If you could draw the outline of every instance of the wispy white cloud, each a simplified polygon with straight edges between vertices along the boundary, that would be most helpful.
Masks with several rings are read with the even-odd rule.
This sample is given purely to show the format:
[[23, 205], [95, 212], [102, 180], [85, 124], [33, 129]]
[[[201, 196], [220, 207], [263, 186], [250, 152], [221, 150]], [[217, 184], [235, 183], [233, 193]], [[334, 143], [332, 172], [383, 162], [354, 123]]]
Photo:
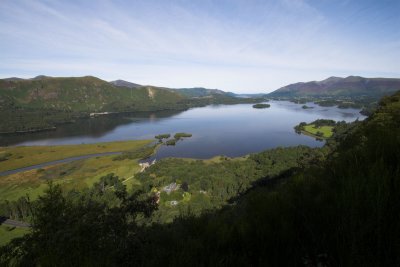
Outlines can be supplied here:
[[[142, 1], [87, 1], [81, 2], [67, 1], [11, 1], [5, 0], [0, 5], [0, 76], [26, 76], [40, 74], [60, 76], [79, 75], [95, 75], [108, 80], [121, 78], [140, 83], [178, 87], [198, 86], [215, 87], [227, 90], [254, 92], [272, 90], [291, 82], [321, 79], [331, 75], [399, 76], [400, 64], [399, 46], [400, 38], [394, 34], [382, 42], [373, 38], [380, 34], [372, 31], [370, 41], [365, 43], [366, 28], [360, 32], [362, 37], [349, 35], [338, 26], [336, 16], [303, 0], [257, 1]], [[364, 10], [354, 8], [357, 15], [358, 20], [366, 20]], [[377, 14], [374, 21], [385, 21], [385, 16]], [[348, 10], [349, 6], [345, 2], [341, 8]]]

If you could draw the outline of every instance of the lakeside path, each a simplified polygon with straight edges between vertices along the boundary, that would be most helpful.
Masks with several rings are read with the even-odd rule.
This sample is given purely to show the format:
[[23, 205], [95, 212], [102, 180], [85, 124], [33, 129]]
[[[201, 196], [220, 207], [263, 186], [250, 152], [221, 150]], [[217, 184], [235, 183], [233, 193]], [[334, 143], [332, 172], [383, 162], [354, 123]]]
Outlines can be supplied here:
[[0, 172], [0, 176], [5, 176], [21, 172], [30, 171], [28, 170], [38, 169], [58, 164], [64, 163], [68, 163], [73, 161], [91, 158], [96, 157], [113, 155], [117, 155], [123, 153], [121, 152], [104, 152], [106, 153], [101, 153], [91, 154], [73, 157], [71, 157], [59, 160], [51, 161], [39, 164], [29, 166]]

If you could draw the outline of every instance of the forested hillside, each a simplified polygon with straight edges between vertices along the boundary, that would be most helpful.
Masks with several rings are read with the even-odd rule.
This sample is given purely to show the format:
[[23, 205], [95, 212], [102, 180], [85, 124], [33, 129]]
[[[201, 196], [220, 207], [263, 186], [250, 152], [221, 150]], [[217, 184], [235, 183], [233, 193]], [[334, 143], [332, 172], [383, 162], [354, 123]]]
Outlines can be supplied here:
[[43, 76], [39, 76], [33, 79], [0, 79], [0, 133], [29, 132], [55, 128], [56, 124], [71, 122], [78, 118], [89, 117], [89, 113], [104, 112], [127, 112], [173, 110], [184, 110], [192, 107], [213, 104], [252, 103], [259, 101], [254, 99], [242, 99], [222, 94], [209, 95], [205, 98], [192, 98], [178, 93], [174, 90], [159, 87], [138, 85], [121, 81], [110, 83], [92, 76], [59, 78]]
[[[182, 165], [186, 162], [180, 161], [173, 168], [174, 162], [164, 161], [162, 170], [154, 165], [148, 174], [142, 176], [144, 187], [132, 194], [128, 193], [115, 177], [104, 177], [92, 188], [85, 192], [62, 192], [58, 186], [51, 185], [44, 196], [32, 203], [32, 230], [30, 234], [14, 241], [1, 249], [1, 263], [6, 266], [12, 263], [17, 266], [35, 265], [40, 266], [125, 266], [129, 265], [156, 266], [163, 265], [180, 266], [184, 265], [203, 266], [399, 266], [400, 259], [400, 92], [381, 100], [379, 108], [371, 117], [348, 127], [342, 126], [324, 149], [316, 153], [302, 152], [296, 155], [295, 150], [286, 157], [281, 151], [261, 153], [251, 157], [254, 171], [266, 175], [252, 181], [246, 168], [234, 169], [247, 159], [236, 162], [208, 162], [199, 166], [205, 175], [189, 174]], [[147, 224], [147, 220], [159, 206], [158, 194], [146, 193], [147, 189], [170, 183], [184, 177], [187, 185], [183, 189], [214, 192], [213, 188], [231, 188], [237, 191], [236, 182], [243, 182], [246, 187], [230, 196], [231, 189], [226, 191], [229, 198], [215, 209], [210, 209], [199, 216], [188, 209], [182, 211], [181, 216], [168, 224]], [[235, 169], [229, 179], [219, 180], [226, 171], [211, 164], [221, 164], [230, 170]], [[215, 197], [219, 197], [223, 191], [216, 190]]]
[[209, 89], [198, 87], [194, 87], [196, 88], [187, 88], [171, 89], [176, 92], [178, 92], [177, 93], [187, 97], [211, 97], [217, 95], [234, 96], [235, 94], [229, 92], [225, 92], [221, 90], [215, 89]]

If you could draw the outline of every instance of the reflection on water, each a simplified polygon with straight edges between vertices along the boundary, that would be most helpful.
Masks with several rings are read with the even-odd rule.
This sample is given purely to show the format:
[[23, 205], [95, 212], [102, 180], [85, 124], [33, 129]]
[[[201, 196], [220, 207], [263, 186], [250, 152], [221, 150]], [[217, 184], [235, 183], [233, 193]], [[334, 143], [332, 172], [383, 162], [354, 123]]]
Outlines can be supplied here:
[[74, 123], [68, 124], [58, 125], [56, 130], [29, 134], [23, 134], [8, 136], [4, 135], [0, 137], [0, 146], [21, 145], [45, 145], [50, 144], [54, 145], [59, 144], [76, 144], [85, 143], [102, 142], [101, 138], [113, 131], [120, 126], [133, 123], [142, 123], [148, 121], [154, 121], [157, 119], [167, 118], [175, 115], [181, 113], [181, 111], [162, 111], [158, 112], [141, 112], [118, 114], [112, 114], [95, 118], [78, 120]]
[[169, 111], [150, 113], [135, 113], [119, 115], [113, 115], [77, 121], [77, 123], [59, 126], [56, 131], [9, 137], [1, 137], [0, 141], [2, 145], [41, 145], [72, 144], [141, 139], [152, 139], [156, 134], [167, 133], [186, 132], [194, 134], [191, 138], [178, 142], [176, 146], [161, 147], [156, 156], [157, 159], [165, 157], [181, 157], [208, 158], [216, 155], [239, 156], [279, 146], [306, 145], [316, 147], [324, 144], [307, 136], [299, 135], [294, 132], [293, 127], [302, 121], [310, 122], [316, 119], [327, 119], [351, 121], [366, 118], [355, 109], [339, 109], [335, 107], [320, 107], [312, 103], [306, 104], [314, 109], [302, 109], [303, 105], [282, 101], [270, 101], [271, 109], [254, 109], [251, 104], [227, 105], [220, 105], [195, 108], [183, 112]]

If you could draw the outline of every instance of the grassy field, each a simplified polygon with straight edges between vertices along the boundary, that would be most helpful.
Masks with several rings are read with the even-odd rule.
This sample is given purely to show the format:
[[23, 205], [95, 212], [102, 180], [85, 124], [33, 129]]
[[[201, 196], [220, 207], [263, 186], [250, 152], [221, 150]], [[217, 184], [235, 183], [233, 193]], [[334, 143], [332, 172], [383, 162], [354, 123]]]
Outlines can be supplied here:
[[[2, 177], [0, 177], [0, 200], [15, 200], [22, 196], [29, 195], [31, 199], [37, 198], [44, 190], [47, 186], [47, 181], [53, 181], [54, 183], [61, 184], [64, 189], [82, 189], [91, 185], [101, 177], [109, 173], [114, 173], [124, 180], [130, 178], [140, 170], [137, 160], [133, 160], [127, 159], [119, 161], [112, 160], [116, 156], [105, 156], [85, 160], [81, 160], [68, 163], [55, 165], [37, 170], [32, 170]], [[130, 179], [127, 185], [129, 189], [132, 185], [137, 181]]]
[[31, 146], [9, 147], [0, 147], [0, 156], [3, 160], [0, 163], [0, 171], [4, 171], [38, 164], [67, 158], [77, 156], [100, 153], [111, 152], [129, 151], [141, 148], [146, 145], [150, 144], [153, 140], [137, 140], [133, 141], [123, 141], [103, 143], [55, 146]]
[[30, 229], [26, 228], [13, 227], [2, 225], [0, 225], [0, 246], [2, 246], [6, 244], [14, 238], [22, 236], [30, 231], [28, 230]]
[[[16, 200], [20, 197], [28, 194], [31, 199], [37, 198], [44, 190], [47, 186], [47, 182], [51, 180], [55, 183], [60, 184], [66, 189], [82, 189], [90, 186], [97, 181], [100, 177], [110, 173], [114, 173], [124, 180], [127, 179], [126, 184], [128, 189], [138, 182], [132, 176], [140, 170], [138, 163], [139, 155], [137, 159], [132, 159], [114, 160], [118, 156], [113, 155], [111, 156], [103, 156], [83, 160], [79, 160], [68, 163], [49, 166], [41, 169], [37, 169], [0, 177], [0, 200]], [[41, 152], [39, 159], [34, 159], [39, 163], [54, 159], [49, 157], [59, 154], [62, 151], [69, 156], [73, 154], [65, 148], [71, 147], [75, 153], [90, 154], [112, 151], [131, 150], [138, 149], [150, 143], [152, 141], [130, 141], [124, 142], [103, 143], [91, 145], [64, 146], [52, 147], [22, 147], [30, 151], [34, 151], [39, 148]], [[12, 148], [11, 151], [15, 153], [28, 154], [21, 148]], [[80, 151], [79, 147], [84, 147]]]
[[333, 126], [327, 126], [315, 127], [315, 125], [314, 124], [310, 124], [303, 127], [305, 132], [314, 136], [317, 136], [317, 133], [320, 132], [324, 135], [320, 136], [318, 136], [324, 138], [328, 138], [332, 136], [333, 132]]

